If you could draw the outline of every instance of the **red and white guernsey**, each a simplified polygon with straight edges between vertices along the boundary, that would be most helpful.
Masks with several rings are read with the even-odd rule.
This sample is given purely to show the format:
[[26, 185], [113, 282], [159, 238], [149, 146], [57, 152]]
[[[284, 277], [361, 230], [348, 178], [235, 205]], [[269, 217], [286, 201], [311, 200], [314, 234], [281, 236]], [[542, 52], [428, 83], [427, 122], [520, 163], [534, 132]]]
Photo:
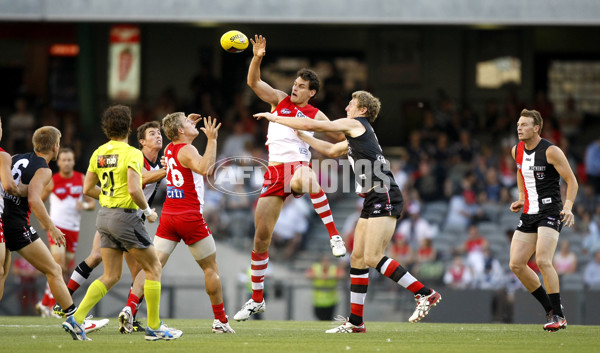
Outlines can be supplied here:
[[202, 213], [203, 198], [204, 194], [204, 177], [188, 168], [181, 166], [177, 157], [180, 149], [187, 145], [183, 143], [179, 144], [170, 143], [165, 149], [166, 168], [167, 190], [166, 199], [163, 206], [162, 214]]
[[524, 214], [554, 214], [560, 212], [562, 205], [560, 193], [560, 176], [552, 164], [548, 163], [546, 156], [546, 151], [552, 144], [547, 139], [542, 139], [533, 150], [527, 150], [523, 141], [518, 143], [515, 154], [519, 176], [522, 180], [525, 194], [525, 201], [523, 211]]
[[[269, 150], [269, 162], [280, 162], [284, 163], [302, 161], [307, 163], [310, 159], [311, 155], [308, 144], [300, 140], [293, 129], [280, 124], [270, 122], [268, 126], [267, 142], [265, 144]], [[305, 107], [299, 107], [290, 101], [290, 96], [287, 97], [281, 101], [272, 113], [280, 117], [301, 118], [309, 118], [314, 119], [319, 110], [308, 103]], [[315, 133], [306, 131], [311, 135]]]
[[54, 186], [49, 198], [50, 206], [50, 217], [56, 226], [62, 229], [73, 231], [80, 231], [81, 211], [77, 209], [77, 201], [81, 202], [83, 198], [83, 184], [84, 176], [81, 172], [74, 171], [72, 176], [68, 178], [64, 178], [58, 173], [54, 174], [52, 178]]

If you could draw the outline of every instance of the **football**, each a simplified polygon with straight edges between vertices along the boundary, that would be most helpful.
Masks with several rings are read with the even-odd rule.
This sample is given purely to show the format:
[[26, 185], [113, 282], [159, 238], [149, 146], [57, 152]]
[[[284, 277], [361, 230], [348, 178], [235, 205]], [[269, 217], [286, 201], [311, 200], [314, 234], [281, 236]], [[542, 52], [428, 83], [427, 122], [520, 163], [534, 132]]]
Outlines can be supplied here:
[[220, 40], [221, 45], [223, 49], [229, 52], [234, 53], [239, 53], [245, 50], [249, 46], [249, 41], [245, 34], [237, 30], [232, 30], [223, 34]]

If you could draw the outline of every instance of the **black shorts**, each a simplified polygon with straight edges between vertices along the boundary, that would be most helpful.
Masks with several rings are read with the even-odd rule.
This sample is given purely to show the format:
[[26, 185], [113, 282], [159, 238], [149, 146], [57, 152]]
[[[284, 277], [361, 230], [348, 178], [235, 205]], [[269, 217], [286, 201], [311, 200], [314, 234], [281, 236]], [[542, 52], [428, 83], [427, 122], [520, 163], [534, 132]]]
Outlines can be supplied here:
[[17, 221], [13, 221], [7, 222], [5, 221], [3, 225], [4, 231], [4, 235], [7, 248], [11, 251], [17, 251], [32, 243], [39, 238], [39, 237], [35, 229], [26, 222]]
[[402, 215], [403, 207], [403, 197], [401, 191], [398, 187], [394, 187], [386, 192], [379, 192], [372, 190], [366, 194], [361, 213], [360, 218], [370, 218], [388, 216], [392, 216], [398, 218]]
[[522, 214], [518, 225], [516, 230], [525, 233], [537, 233], [539, 227], [548, 227], [555, 230], [559, 232], [561, 231], [563, 226], [560, 215], [559, 213], [553, 213], [551, 214], [548, 213], [544, 214]]

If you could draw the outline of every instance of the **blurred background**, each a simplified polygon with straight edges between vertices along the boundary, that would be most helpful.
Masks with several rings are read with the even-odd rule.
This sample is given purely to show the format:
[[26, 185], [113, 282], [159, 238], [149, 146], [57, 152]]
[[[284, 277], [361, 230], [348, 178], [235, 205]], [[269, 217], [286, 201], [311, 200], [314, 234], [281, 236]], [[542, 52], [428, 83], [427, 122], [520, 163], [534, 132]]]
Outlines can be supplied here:
[[[252, 48], [236, 55], [224, 51], [218, 43], [222, 33], [236, 28], [250, 37], [260, 33], [267, 38], [267, 54], [262, 64], [262, 79], [288, 93], [299, 68], [308, 67], [319, 73], [323, 86], [312, 103], [333, 119], [343, 117], [352, 91], [367, 89], [382, 100], [382, 110], [374, 128], [404, 192], [406, 208], [388, 252], [424, 283], [439, 290], [445, 299], [427, 319], [438, 322], [543, 322], [541, 310], [508, 269], [509, 243], [519, 216], [507, 210], [516, 197], [516, 167], [509, 150], [516, 144], [516, 123], [523, 108], [539, 110], [544, 118], [543, 137], [562, 147], [579, 181], [579, 194], [575, 204], [576, 226], [562, 231], [555, 261], [561, 277], [561, 292], [570, 324], [599, 324], [600, 277], [587, 267], [600, 267], [600, 47], [594, 44], [600, 33], [600, 2], [592, 0], [414, 1], [372, 0], [286, 1], [124, 0], [0, 0], [0, 110], [4, 131], [1, 146], [13, 155], [31, 150], [31, 135], [38, 126], [55, 125], [63, 133], [61, 144], [76, 150], [76, 169], [85, 173], [91, 152], [106, 139], [98, 125], [102, 111], [114, 102], [131, 105], [135, 127], [175, 111], [214, 116], [224, 124], [219, 135], [219, 159], [240, 156], [266, 159], [266, 123], [254, 121], [251, 114], [270, 109], [245, 84]], [[306, 198], [287, 201], [271, 245], [271, 272], [266, 280], [268, 308], [265, 319], [313, 320], [313, 283], [305, 274], [329, 252], [327, 232]], [[234, 313], [246, 299], [256, 195], [229, 195], [207, 189], [205, 215], [216, 240], [227, 313]], [[210, 318], [209, 298], [204, 294], [202, 272], [182, 245], [164, 270], [161, 315], [169, 317]], [[412, 295], [372, 271], [365, 320], [405, 321], [415, 307]], [[44, 280], [32, 271], [8, 277], [0, 315], [32, 315], [35, 304], [43, 294]], [[338, 189], [328, 193], [334, 218], [350, 250], [359, 201], [355, 195]], [[96, 309], [95, 316], [116, 316], [124, 304], [131, 279], [125, 268], [122, 281]], [[95, 212], [84, 214], [76, 264], [88, 255], [95, 226]], [[348, 280], [339, 280], [336, 313], [348, 313]], [[322, 185], [343, 177], [343, 169], [323, 169], [319, 175]], [[260, 172], [241, 189], [253, 190], [262, 183]], [[349, 258], [329, 261], [347, 273]], [[205, 139], [198, 137], [196, 146], [203, 152]], [[84, 295], [84, 289], [76, 293], [76, 303]], [[89, 282], [102, 273], [98, 267]]]

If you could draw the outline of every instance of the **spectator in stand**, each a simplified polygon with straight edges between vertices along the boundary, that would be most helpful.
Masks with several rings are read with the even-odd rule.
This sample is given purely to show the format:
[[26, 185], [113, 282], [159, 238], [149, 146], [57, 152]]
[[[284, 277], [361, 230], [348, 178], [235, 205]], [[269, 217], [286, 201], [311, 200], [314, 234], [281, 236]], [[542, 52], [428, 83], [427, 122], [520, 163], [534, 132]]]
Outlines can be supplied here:
[[569, 96], [566, 101], [565, 106], [565, 111], [557, 116], [560, 130], [563, 132], [564, 136], [572, 142], [574, 137], [579, 133], [583, 120], [583, 116], [582, 112], [578, 110], [575, 99], [571, 96]]
[[482, 220], [485, 219], [485, 215], [484, 211], [477, 201], [476, 192], [474, 188], [475, 178], [474, 174], [469, 171], [461, 181], [462, 187], [461, 192], [451, 197], [446, 222], [446, 226], [451, 225], [457, 227], [461, 227], [465, 229], [470, 225]]
[[414, 272], [421, 278], [427, 279], [429, 281], [438, 281], [442, 279], [444, 272], [444, 266], [443, 262], [439, 261], [439, 255], [433, 244], [432, 238], [422, 238], [416, 253], [416, 262], [414, 268]]
[[559, 251], [554, 255], [553, 262], [554, 267], [556, 271], [559, 276], [571, 274], [577, 272], [577, 255], [571, 250], [570, 246], [570, 242], [566, 239], [561, 241]]
[[582, 242], [582, 251], [585, 255], [589, 253], [592, 254], [599, 250], [600, 250], [600, 219], [595, 219], [597, 220], [592, 219], [589, 224], [589, 228], [588, 233], [584, 238]]
[[272, 254], [282, 259], [289, 260], [293, 259], [297, 252], [301, 247], [304, 234], [308, 231], [309, 226], [308, 217], [310, 213], [310, 208], [304, 198], [289, 197], [285, 201], [278, 219], [273, 231], [273, 237], [272, 242], [279, 252]]
[[396, 232], [393, 237], [393, 240], [388, 249], [388, 257], [392, 258], [403, 265], [407, 270], [411, 272], [415, 261], [415, 255], [413, 250], [407, 240], [405, 236], [398, 232]]
[[421, 241], [426, 238], [433, 238], [435, 235], [435, 229], [430, 225], [428, 221], [420, 217], [421, 207], [420, 203], [417, 201], [412, 201], [407, 207], [408, 218], [403, 219], [397, 227], [395, 233], [403, 236], [411, 247], [413, 251], [416, 251]]
[[36, 125], [36, 119], [32, 113], [28, 111], [27, 102], [26, 98], [18, 98], [15, 103], [15, 107], [16, 111], [8, 117], [6, 131], [11, 131], [7, 136], [7, 149], [13, 154], [23, 153], [33, 149], [32, 142], [32, 138]]
[[485, 260], [484, 250], [489, 247], [488, 241], [486, 239], [480, 232], [478, 226], [475, 224], [471, 224], [468, 228], [466, 240], [459, 249], [459, 253], [466, 255], [466, 262], [473, 270], [475, 276], [479, 276], [484, 272]]
[[584, 281], [587, 286], [596, 289], [600, 289], [600, 249], [594, 253], [594, 259], [587, 264], [584, 271]]
[[36, 281], [41, 274], [40, 272], [23, 257], [20, 256], [15, 259], [13, 269], [12, 267], [12, 272], [15, 277], [15, 281], [19, 289], [17, 293], [18, 295], [18, 300], [21, 304], [20, 316], [29, 315], [35, 315], [35, 305], [38, 301]]
[[248, 157], [250, 154], [250, 149], [253, 144], [253, 136], [250, 134], [244, 131], [244, 126], [242, 122], [238, 121], [233, 125], [233, 129], [232, 133], [227, 136], [224, 140], [223, 149], [219, 157], [221, 159], [231, 157]]
[[470, 268], [464, 264], [463, 259], [460, 255], [455, 255], [451, 264], [446, 270], [444, 274], [443, 280], [445, 284], [449, 287], [453, 289], [466, 289], [471, 287], [473, 279], [473, 276]]
[[443, 184], [444, 177], [438, 168], [436, 162], [431, 159], [428, 155], [423, 155], [418, 163], [418, 169], [414, 174], [414, 186], [417, 190], [422, 200], [426, 202], [442, 200], [444, 197], [442, 188], [439, 186]]
[[600, 194], [600, 137], [588, 144], [586, 148], [585, 155], [585, 170], [587, 178], [587, 182], [594, 187], [595, 193], [596, 195]]

